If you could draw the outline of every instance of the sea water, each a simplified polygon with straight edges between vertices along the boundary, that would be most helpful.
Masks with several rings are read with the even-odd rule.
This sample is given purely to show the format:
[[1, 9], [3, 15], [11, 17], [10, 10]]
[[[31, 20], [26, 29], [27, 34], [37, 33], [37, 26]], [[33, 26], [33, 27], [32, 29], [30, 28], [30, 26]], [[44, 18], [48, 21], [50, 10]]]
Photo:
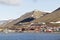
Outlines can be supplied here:
[[8, 34], [4, 33], [0, 33], [0, 40], [60, 40], [60, 33], [6, 33]]

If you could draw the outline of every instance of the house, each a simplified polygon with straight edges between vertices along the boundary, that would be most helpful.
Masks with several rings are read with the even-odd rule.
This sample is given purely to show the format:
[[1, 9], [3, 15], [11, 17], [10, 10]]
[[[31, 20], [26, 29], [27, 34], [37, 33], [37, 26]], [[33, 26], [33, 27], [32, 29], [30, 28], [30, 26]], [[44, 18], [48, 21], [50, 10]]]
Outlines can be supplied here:
[[37, 32], [39, 31], [40, 33], [41, 24], [31, 24], [29, 30], [31, 30]]

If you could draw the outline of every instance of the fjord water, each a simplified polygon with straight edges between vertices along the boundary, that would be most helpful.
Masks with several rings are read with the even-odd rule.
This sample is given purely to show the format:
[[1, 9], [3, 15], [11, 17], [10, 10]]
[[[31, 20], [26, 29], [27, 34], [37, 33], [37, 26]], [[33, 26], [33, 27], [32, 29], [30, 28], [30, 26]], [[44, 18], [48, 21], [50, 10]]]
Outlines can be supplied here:
[[4, 33], [0, 33], [0, 40], [60, 40], [60, 33], [10, 33], [6, 34]]

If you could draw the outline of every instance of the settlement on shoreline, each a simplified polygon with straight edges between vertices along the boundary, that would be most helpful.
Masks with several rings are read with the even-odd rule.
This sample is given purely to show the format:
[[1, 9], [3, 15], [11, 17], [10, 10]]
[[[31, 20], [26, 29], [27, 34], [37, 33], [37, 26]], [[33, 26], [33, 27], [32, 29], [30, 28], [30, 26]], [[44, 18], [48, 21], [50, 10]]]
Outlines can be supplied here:
[[59, 8], [50, 13], [44, 12], [37, 10], [31, 11], [33, 12], [28, 12], [20, 17], [14, 20], [5, 22], [0, 28], [0, 32], [7, 32], [5, 33], [10, 32], [48, 32], [49, 33], [60, 32], [60, 6]]
[[25, 32], [35, 32], [42, 33], [40, 32], [47, 33], [60, 33], [60, 26], [56, 27], [56, 26], [53, 27], [45, 25], [47, 24], [40, 25], [42, 24], [31, 24], [30, 27], [24, 27], [20, 28], [22, 27], [18, 28], [13, 29], [15, 28], [0, 28], [0, 32], [7, 32], [5, 33], [10, 32], [20, 32], [18, 33]]

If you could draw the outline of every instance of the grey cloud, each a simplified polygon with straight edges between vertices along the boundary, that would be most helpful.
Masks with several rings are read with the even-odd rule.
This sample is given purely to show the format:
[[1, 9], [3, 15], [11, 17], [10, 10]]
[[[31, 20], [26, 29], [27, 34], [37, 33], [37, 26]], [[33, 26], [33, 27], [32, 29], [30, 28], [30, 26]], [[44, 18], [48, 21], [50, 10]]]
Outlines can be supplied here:
[[20, 1], [21, 0], [0, 0], [0, 3], [3, 4], [14, 5], [18, 5]]

